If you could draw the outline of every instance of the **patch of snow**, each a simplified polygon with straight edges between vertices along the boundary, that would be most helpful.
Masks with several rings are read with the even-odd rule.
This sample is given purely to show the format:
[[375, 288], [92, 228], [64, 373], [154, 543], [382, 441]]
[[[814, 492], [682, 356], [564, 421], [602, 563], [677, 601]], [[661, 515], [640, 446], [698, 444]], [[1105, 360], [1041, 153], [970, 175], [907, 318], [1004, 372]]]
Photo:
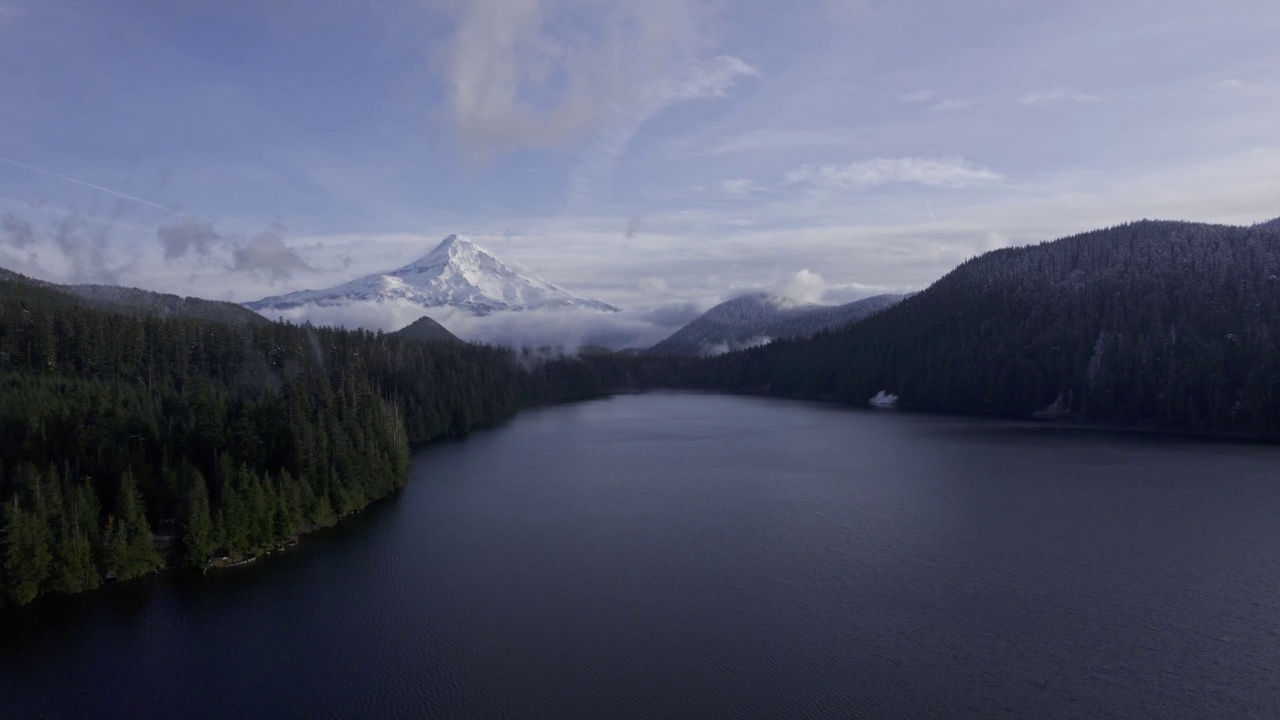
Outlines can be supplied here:
[[884, 409], [892, 409], [897, 407], [899, 399], [897, 395], [889, 393], [885, 390], [881, 390], [868, 401], [872, 407]]

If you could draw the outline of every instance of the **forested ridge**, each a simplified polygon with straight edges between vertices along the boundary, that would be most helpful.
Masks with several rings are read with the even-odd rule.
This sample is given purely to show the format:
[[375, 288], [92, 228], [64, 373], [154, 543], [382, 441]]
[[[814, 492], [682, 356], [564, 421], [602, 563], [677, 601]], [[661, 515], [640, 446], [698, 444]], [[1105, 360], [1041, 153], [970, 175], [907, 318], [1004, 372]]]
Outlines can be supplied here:
[[203, 568], [211, 557], [241, 558], [277, 546], [387, 495], [406, 481], [410, 445], [460, 433], [514, 413], [521, 405], [589, 397], [653, 381], [607, 357], [528, 362], [509, 350], [455, 342], [426, 342], [396, 335], [274, 323], [244, 324], [100, 309], [62, 291], [10, 275], [0, 279], [0, 601], [23, 604], [44, 593], [71, 593], [92, 588], [107, 579], [128, 579], [169, 564]]
[[1024, 417], [1037, 414], [1116, 424], [1280, 438], [1280, 229], [1275, 221], [1250, 227], [1157, 221], [1142, 221], [1032, 246], [997, 250], [967, 261], [926, 290], [881, 313], [846, 328], [804, 340], [784, 341], [710, 360], [700, 371], [699, 384], [730, 390], [750, 390], [863, 404], [880, 390], [898, 396], [902, 409]]

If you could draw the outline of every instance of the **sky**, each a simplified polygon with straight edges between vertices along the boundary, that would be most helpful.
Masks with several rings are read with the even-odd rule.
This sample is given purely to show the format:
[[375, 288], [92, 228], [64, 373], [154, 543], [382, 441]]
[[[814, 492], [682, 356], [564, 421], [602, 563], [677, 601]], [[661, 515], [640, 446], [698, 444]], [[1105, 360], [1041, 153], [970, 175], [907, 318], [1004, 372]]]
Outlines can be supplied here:
[[239, 301], [337, 283], [411, 262], [456, 232], [559, 285], [673, 325], [721, 299], [762, 287], [812, 301], [839, 302], [882, 292], [923, 289], [966, 258], [1000, 247], [1037, 242], [1145, 217], [1251, 224], [1280, 214], [1280, 5], [1272, 0], [917, 0], [644, 0], [275, 0], [265, 3], [218, 0], [0, 0], [0, 266], [58, 282], [100, 282]]

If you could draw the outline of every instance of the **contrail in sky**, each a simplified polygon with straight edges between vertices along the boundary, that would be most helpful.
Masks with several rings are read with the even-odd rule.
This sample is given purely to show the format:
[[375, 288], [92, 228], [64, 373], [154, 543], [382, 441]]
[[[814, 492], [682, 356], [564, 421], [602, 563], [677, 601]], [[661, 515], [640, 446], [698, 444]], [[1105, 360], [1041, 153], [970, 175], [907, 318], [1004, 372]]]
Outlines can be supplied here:
[[[104, 187], [7, 158], [0, 156], [0, 161], [8, 164], [86, 187], [167, 212], [173, 215], [198, 222], [199, 218], [151, 201]], [[233, 232], [233, 230], [217, 225], [213, 225], [224, 231]]]
[[936, 223], [937, 219], [927, 198], [922, 197], [922, 199], [927, 208], [932, 220]]

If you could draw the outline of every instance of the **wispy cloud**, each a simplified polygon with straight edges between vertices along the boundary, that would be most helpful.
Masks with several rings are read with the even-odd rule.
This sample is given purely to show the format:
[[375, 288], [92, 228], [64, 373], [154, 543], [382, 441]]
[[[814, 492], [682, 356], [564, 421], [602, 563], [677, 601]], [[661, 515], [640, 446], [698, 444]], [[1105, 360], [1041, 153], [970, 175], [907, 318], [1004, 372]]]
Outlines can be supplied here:
[[968, 109], [976, 105], [976, 100], [969, 98], [948, 98], [931, 89], [923, 89], [901, 94], [897, 99], [900, 104], [911, 105], [928, 106], [929, 110], [939, 112]]
[[937, 98], [937, 94], [934, 90], [919, 90], [906, 93], [899, 96], [898, 101], [904, 104], [922, 104], [932, 102]]
[[1020, 99], [1020, 103], [1025, 106], [1038, 107], [1062, 103], [1079, 104], [1092, 104], [1101, 102], [1102, 98], [1097, 95], [1060, 89], [1034, 91], [1024, 94]]
[[955, 111], [969, 109], [973, 107], [977, 104], [975, 100], [967, 98], [952, 98], [950, 99], [942, 99], [931, 105], [929, 109], [935, 112]]
[[1263, 97], [1273, 95], [1280, 91], [1280, 85], [1235, 78], [1227, 78], [1216, 82], [1212, 86], [1214, 90], [1244, 97]]
[[747, 131], [719, 138], [711, 137], [682, 138], [672, 142], [670, 146], [672, 155], [684, 157], [715, 156], [766, 151], [789, 150], [810, 147], [831, 147], [852, 145], [856, 139], [850, 135], [834, 132], [762, 128]]
[[[456, 24], [449, 40], [436, 58], [436, 67], [445, 82], [448, 99], [447, 113], [454, 130], [474, 160], [519, 147], [552, 147], [605, 121], [615, 135], [595, 138], [605, 153], [632, 124], [607, 115], [645, 118], [668, 103], [723, 94], [747, 65], [731, 58], [699, 67], [695, 61], [703, 45], [698, 28], [701, 10], [696, 0], [653, 0], [642, 4], [616, 0], [585, 3], [562, 0], [431, 0], [427, 4], [455, 18]], [[679, 78], [680, 69], [695, 66], [693, 77]]]
[[721, 194], [728, 197], [744, 197], [764, 191], [765, 188], [752, 179], [731, 179], [723, 181], [718, 185], [718, 189]]
[[595, 198], [601, 187], [608, 182], [616, 162], [645, 123], [671, 105], [692, 100], [722, 98], [727, 96], [741, 78], [757, 74], [757, 69], [736, 57], [721, 56], [700, 64], [679, 81], [661, 81], [629, 104], [613, 106], [605, 121], [581, 153], [571, 178], [567, 194], [569, 207], [573, 209], [582, 208]]
[[797, 187], [813, 194], [826, 194], [865, 191], [876, 187], [897, 184], [914, 184], [931, 187], [960, 188], [997, 183], [1003, 179], [999, 173], [970, 163], [960, 158], [879, 158], [855, 162], [845, 165], [803, 166], [786, 174], [781, 186]]

